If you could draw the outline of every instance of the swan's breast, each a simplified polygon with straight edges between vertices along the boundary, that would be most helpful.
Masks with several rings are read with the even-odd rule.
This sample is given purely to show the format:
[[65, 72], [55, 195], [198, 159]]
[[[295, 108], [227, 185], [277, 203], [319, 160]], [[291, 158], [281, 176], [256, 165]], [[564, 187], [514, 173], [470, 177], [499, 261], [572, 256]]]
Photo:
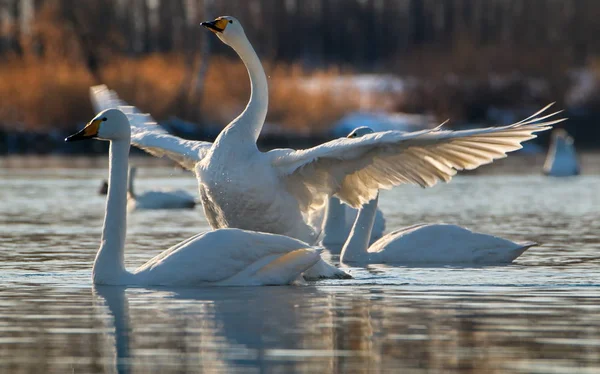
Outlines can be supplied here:
[[303, 220], [297, 202], [282, 185], [271, 166], [257, 157], [244, 160], [230, 160], [218, 162], [214, 159], [199, 163], [196, 170], [199, 180], [200, 195], [209, 224], [214, 228], [232, 227], [241, 229], [289, 235], [307, 240], [304, 234], [298, 232], [310, 230]]

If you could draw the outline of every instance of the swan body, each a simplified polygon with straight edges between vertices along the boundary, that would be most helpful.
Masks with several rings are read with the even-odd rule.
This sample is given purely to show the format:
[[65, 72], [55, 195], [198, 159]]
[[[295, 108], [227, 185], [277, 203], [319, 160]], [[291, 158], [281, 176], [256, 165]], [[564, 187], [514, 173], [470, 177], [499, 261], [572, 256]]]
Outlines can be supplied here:
[[560, 177], [580, 175], [580, 166], [576, 150], [573, 143], [573, 139], [564, 129], [557, 129], [552, 132], [551, 144], [547, 154], [543, 169], [545, 175]]
[[134, 184], [137, 168], [131, 166], [129, 172], [128, 193], [127, 206], [129, 210], [148, 210], [171, 209], [194, 209], [196, 202], [195, 198], [185, 190], [155, 190], [145, 191], [139, 194], [135, 192]]
[[[418, 224], [392, 232], [382, 237], [369, 246], [369, 240], [376, 214], [378, 201], [378, 196], [362, 207], [357, 216], [349, 236], [342, 249], [340, 258], [342, 262], [363, 264], [376, 263], [382, 263], [402, 265], [438, 265], [461, 264], [505, 264], [511, 262], [536, 243], [531, 242], [517, 243], [498, 237], [474, 232], [459, 226], [447, 224]], [[350, 136], [362, 136], [373, 132], [370, 128], [363, 127], [355, 130]]]
[[126, 232], [126, 218], [128, 158], [130, 143], [130, 130], [127, 118], [119, 109], [110, 109], [99, 113], [83, 130], [65, 139], [71, 141], [93, 138], [110, 140], [110, 173], [105, 218], [100, 248], [95, 259], [92, 278], [95, 284], [138, 286], [185, 286], [208, 285], [257, 285], [288, 284], [295, 281], [301, 274], [321, 260], [319, 252], [300, 240], [278, 235], [254, 232], [237, 229], [222, 229], [196, 235], [166, 250], [132, 272], [126, 270], [124, 266], [124, 247]]
[[365, 264], [378, 263], [401, 265], [432, 265], [475, 264], [480, 265], [507, 264], [511, 262], [536, 243], [532, 242], [517, 243], [495, 236], [473, 232], [460, 226], [448, 224], [419, 224], [404, 228], [387, 234], [369, 246], [367, 241], [363, 238], [373, 214], [373, 208], [377, 206], [377, 197], [363, 207], [358, 216], [349, 238], [342, 249], [341, 260], [344, 263]]
[[213, 228], [235, 227], [291, 236], [310, 243], [318, 241], [318, 231], [306, 223], [305, 218], [324, 205], [330, 195], [334, 195], [348, 205], [357, 208], [375, 197], [380, 188], [388, 189], [406, 183], [429, 187], [441, 180], [447, 183], [458, 170], [471, 169], [506, 156], [507, 152], [519, 149], [521, 142], [535, 137], [534, 133], [546, 130], [563, 119], [543, 121], [557, 113], [540, 116], [548, 107], [524, 120], [509, 126], [460, 131], [447, 131], [439, 128], [409, 133], [394, 131], [371, 134], [358, 138], [341, 138], [306, 150], [278, 149], [263, 153], [258, 150], [256, 142], [266, 116], [268, 104], [268, 87], [264, 71], [238, 20], [232, 17], [221, 17], [203, 24], [237, 52], [247, 68], [251, 86], [250, 100], [242, 113], [222, 130], [214, 143], [185, 140], [168, 134], [146, 115], [120, 101], [116, 95], [104, 86], [91, 87], [92, 100], [97, 110], [118, 107], [127, 114], [132, 124], [132, 143], [156, 156], [167, 156], [196, 173], [201, 201], [208, 221]]

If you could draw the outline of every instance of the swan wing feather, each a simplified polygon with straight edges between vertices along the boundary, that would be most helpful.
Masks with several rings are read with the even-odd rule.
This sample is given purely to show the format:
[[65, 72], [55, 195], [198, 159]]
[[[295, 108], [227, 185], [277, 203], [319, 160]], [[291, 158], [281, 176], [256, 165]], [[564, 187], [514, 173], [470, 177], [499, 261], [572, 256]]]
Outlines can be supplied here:
[[134, 106], [128, 104], [119, 98], [117, 94], [105, 85], [98, 85], [90, 88], [90, 95], [93, 107], [97, 113], [110, 108], [117, 108], [123, 111], [127, 116], [130, 122], [131, 128], [131, 143], [135, 146], [157, 157], [167, 157], [178, 163], [186, 169], [193, 170], [196, 163], [200, 161], [204, 157], [211, 147], [213, 143], [201, 141], [187, 140], [170, 134], [153, 119], [149, 114], [141, 112]]
[[539, 117], [550, 105], [521, 122], [506, 126], [456, 131], [444, 130], [439, 127], [432, 129], [409, 133], [397, 131], [378, 132], [355, 138], [340, 138], [309, 149], [302, 150], [278, 149], [267, 153], [274, 167], [284, 182], [288, 191], [297, 198], [303, 211], [310, 211], [322, 205], [326, 196], [333, 194], [352, 207], [358, 207], [374, 198], [379, 189], [387, 189], [402, 184], [414, 184], [423, 187], [434, 186], [439, 180], [448, 182], [458, 170], [470, 170], [503, 157], [509, 152], [520, 149], [522, 142], [536, 137], [535, 133], [549, 129], [553, 125], [566, 119], [558, 119], [539, 122], [558, 113]]

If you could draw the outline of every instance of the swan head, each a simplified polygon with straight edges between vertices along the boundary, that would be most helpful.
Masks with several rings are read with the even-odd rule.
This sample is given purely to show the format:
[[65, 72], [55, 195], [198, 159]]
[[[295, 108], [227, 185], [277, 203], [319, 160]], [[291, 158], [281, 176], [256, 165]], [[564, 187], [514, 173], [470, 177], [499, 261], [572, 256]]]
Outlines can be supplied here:
[[233, 47], [238, 41], [246, 40], [246, 36], [241, 24], [235, 17], [229, 16], [221, 16], [212, 21], [206, 22], [202, 22], [201, 25], [205, 27], [217, 35], [221, 41], [228, 45]]
[[108, 109], [98, 114], [80, 131], [65, 138], [65, 141], [69, 142], [95, 138], [103, 140], [125, 140], [129, 141], [131, 134], [131, 130], [129, 122], [125, 114], [118, 109]]
[[357, 138], [365, 135], [368, 134], [374, 133], [374, 131], [370, 128], [366, 126], [362, 126], [355, 129], [346, 137], [349, 138]]

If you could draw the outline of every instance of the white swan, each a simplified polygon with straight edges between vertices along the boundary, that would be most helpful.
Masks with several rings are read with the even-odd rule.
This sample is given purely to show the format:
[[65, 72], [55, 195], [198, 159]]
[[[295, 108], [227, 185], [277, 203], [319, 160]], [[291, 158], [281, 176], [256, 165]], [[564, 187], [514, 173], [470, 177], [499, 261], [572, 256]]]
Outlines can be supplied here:
[[[328, 201], [324, 209], [319, 210], [312, 214], [309, 219], [309, 223], [314, 227], [321, 229], [320, 239], [320, 244], [326, 248], [332, 253], [339, 254], [349, 235], [356, 218], [359, 210], [342, 203], [338, 198], [331, 196]], [[386, 221], [381, 210], [377, 208], [369, 242], [373, 243], [377, 240], [382, 237], [385, 230]]]
[[[356, 263], [360, 264], [381, 263], [409, 265], [420, 264], [435, 264], [439, 265], [458, 264], [505, 264], [511, 262], [536, 243], [531, 242], [517, 243], [498, 237], [473, 232], [459, 226], [447, 224], [418, 224], [392, 232], [384, 236], [369, 246], [369, 240], [377, 209], [378, 195], [372, 200], [363, 206], [359, 212], [348, 238], [342, 249], [340, 260], [344, 263]], [[362, 127], [354, 130], [349, 136], [354, 137], [359, 137], [373, 132], [369, 127]]]
[[[320, 208], [331, 194], [356, 208], [373, 199], [381, 188], [387, 189], [405, 183], [429, 187], [441, 180], [448, 182], [457, 170], [472, 169], [491, 162], [521, 147], [520, 143], [535, 137], [534, 132], [546, 130], [563, 119], [540, 122], [556, 113], [538, 117], [548, 106], [526, 119], [510, 126], [459, 131], [446, 131], [439, 128], [410, 133], [390, 131], [353, 138], [337, 139], [306, 150], [278, 149], [263, 153], [258, 150], [256, 142], [266, 116], [268, 101], [268, 89], [265, 73], [239, 22], [234, 17], [219, 17], [215, 21], [202, 23], [237, 52], [247, 67], [251, 83], [250, 101], [244, 111], [224, 129], [213, 143], [185, 140], [168, 134], [133, 107], [122, 106], [133, 125], [132, 143], [156, 156], [166, 155], [196, 173], [202, 204], [208, 221], [213, 228], [233, 227], [287, 235], [312, 243], [317, 240], [317, 232], [304, 221], [311, 211]], [[103, 85], [91, 89], [94, 104], [98, 109], [120, 107], [123, 103]]]
[[130, 167], [129, 171], [128, 188], [128, 195], [127, 204], [128, 210], [148, 210], [171, 209], [194, 209], [196, 202], [195, 198], [186, 191], [181, 189], [175, 190], [149, 190], [139, 194], [135, 192], [134, 186], [134, 182], [137, 171], [137, 167]]
[[321, 258], [318, 252], [299, 240], [277, 235], [253, 232], [236, 229], [222, 229], [196, 235], [166, 250], [131, 273], [124, 268], [124, 245], [126, 233], [126, 212], [128, 157], [130, 145], [130, 127], [126, 116], [118, 109], [110, 109], [99, 114], [81, 131], [68, 137], [65, 141], [73, 141], [94, 138], [110, 141], [110, 164], [108, 195], [101, 244], [94, 263], [92, 279], [95, 284], [150, 286], [230, 285], [247, 285], [288, 284], [297, 279], [300, 274], [318, 262]]
[[552, 138], [551, 143], [543, 168], [544, 174], [559, 177], [580, 175], [580, 166], [576, 150], [573, 143], [573, 138], [563, 129], [555, 129], [552, 133]]

